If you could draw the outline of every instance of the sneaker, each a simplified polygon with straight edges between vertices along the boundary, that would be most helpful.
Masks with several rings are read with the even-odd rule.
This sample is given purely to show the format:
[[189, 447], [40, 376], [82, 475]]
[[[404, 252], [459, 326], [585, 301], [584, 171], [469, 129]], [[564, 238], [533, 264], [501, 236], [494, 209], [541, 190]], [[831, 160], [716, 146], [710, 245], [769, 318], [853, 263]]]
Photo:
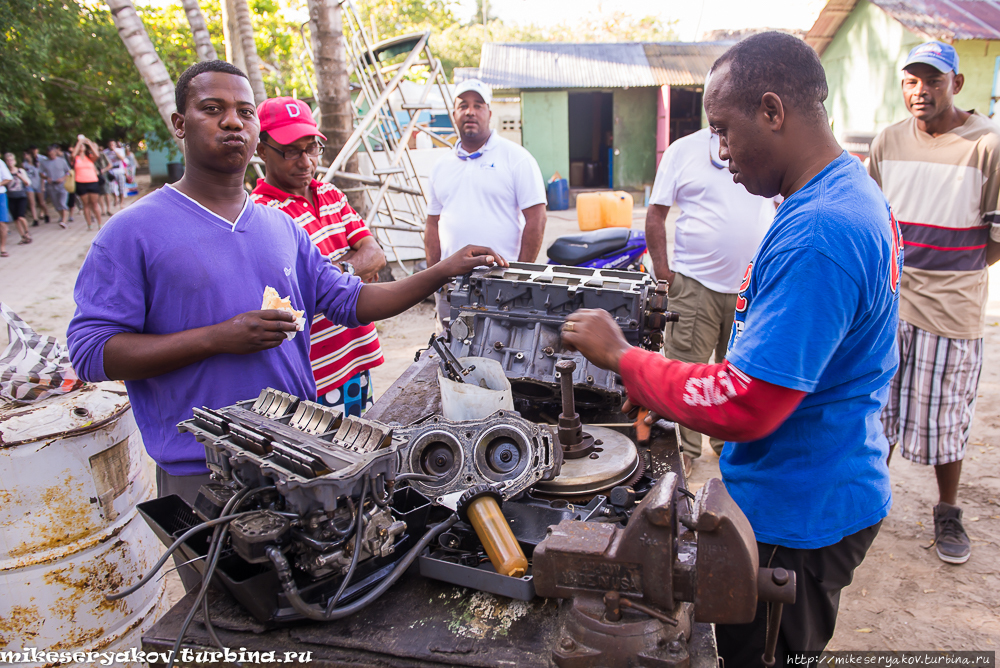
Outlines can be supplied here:
[[961, 508], [943, 502], [934, 507], [935, 544], [938, 557], [946, 563], [957, 564], [965, 563], [969, 559], [971, 552], [971, 544], [961, 522], [962, 512]]

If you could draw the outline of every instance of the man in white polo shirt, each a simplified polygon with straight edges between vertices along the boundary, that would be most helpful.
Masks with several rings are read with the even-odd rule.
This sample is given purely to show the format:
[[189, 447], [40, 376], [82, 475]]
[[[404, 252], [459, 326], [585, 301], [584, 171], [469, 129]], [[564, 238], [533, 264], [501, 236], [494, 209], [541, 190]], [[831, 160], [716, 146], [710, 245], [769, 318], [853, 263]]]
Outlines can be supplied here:
[[[726, 161], [719, 158], [719, 137], [706, 128], [673, 142], [662, 157], [655, 180], [646, 219], [647, 242], [657, 279], [669, 281], [669, 301], [671, 310], [680, 314], [680, 320], [669, 325], [665, 333], [664, 356], [689, 363], [707, 363], [714, 351], [717, 364], [724, 360], [737, 306], [737, 293], [749, 263], [775, 215], [773, 200], [752, 195], [741, 185], [734, 183]], [[693, 460], [702, 454], [702, 434], [679, 425], [685, 469], [689, 469]], [[668, 262], [665, 220], [672, 204], [681, 207], [681, 214], [676, 222], [673, 263]], [[717, 454], [722, 452], [723, 440], [712, 438], [710, 442]]]
[[[546, 220], [545, 206], [546, 198], [545, 186], [538, 164], [527, 150], [490, 130], [492, 92], [481, 80], [471, 79], [460, 83], [455, 90], [455, 118], [460, 138], [452, 154], [435, 165], [430, 178], [430, 201], [425, 233], [425, 246], [428, 268], [473, 241], [477, 244], [490, 246], [504, 257], [521, 262], [534, 262], [541, 247]], [[448, 303], [439, 290], [436, 299], [439, 324], [443, 327], [448, 317]]]

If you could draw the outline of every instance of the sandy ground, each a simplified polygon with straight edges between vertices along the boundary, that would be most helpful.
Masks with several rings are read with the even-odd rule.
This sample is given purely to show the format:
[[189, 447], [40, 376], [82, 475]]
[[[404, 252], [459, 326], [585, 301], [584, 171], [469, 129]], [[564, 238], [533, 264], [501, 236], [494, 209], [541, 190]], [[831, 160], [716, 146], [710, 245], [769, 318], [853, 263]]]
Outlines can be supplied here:
[[[851, 586], [844, 591], [836, 634], [830, 645], [831, 649], [909, 650], [946, 649], [993, 650], [1000, 648], [1000, 415], [1000, 299], [990, 303], [980, 397], [960, 493], [968, 532], [973, 541], [972, 559], [962, 567], [940, 563], [933, 551], [925, 549], [934, 537], [931, 509], [937, 498], [932, 470], [894, 456], [890, 467], [893, 478], [894, 507]], [[0, 259], [0, 298], [40, 332], [63, 338], [74, 308], [71, 288], [95, 232], [87, 232], [80, 213], [67, 231], [53, 223], [32, 229], [36, 242], [26, 246], [17, 245], [18, 236], [12, 226], [8, 242], [10, 257]], [[384, 389], [407, 367], [417, 349], [425, 346], [433, 327], [433, 308], [425, 302], [404, 314], [378, 325], [386, 363], [374, 371], [376, 393]], [[576, 230], [575, 211], [550, 212], [544, 248], [556, 237]], [[696, 487], [718, 474], [718, 461], [708, 446], [702, 459], [696, 461], [692, 482]], [[993, 286], [1000, 286], [1000, 264], [990, 273]], [[642, 227], [645, 210], [635, 209], [635, 227]], [[179, 595], [179, 586], [171, 586], [171, 598]], [[676, 212], [672, 212], [667, 224], [672, 225]]]

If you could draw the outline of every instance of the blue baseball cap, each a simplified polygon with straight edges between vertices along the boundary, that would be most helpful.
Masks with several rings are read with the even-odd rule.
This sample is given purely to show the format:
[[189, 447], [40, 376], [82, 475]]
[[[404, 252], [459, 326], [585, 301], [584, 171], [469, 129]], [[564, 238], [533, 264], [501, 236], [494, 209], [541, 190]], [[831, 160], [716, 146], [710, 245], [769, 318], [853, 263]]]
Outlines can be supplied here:
[[914, 47], [908, 54], [903, 70], [915, 63], [921, 63], [929, 65], [944, 73], [953, 71], [958, 75], [959, 58], [955, 49], [950, 45], [936, 41], [932, 41]]

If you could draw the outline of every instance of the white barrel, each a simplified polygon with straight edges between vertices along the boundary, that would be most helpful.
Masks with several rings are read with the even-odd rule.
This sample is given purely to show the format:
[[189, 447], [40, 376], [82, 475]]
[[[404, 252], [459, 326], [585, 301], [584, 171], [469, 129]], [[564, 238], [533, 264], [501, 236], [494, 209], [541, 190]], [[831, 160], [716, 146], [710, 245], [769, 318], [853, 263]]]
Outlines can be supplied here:
[[[99, 665], [106, 657], [81, 661], [78, 652], [122, 652], [141, 647], [141, 636], [165, 611], [164, 582], [151, 583], [124, 599], [109, 603], [104, 596], [135, 583], [157, 560], [164, 549], [136, 510], [137, 504], [155, 497], [155, 465], [145, 452], [123, 384], [100, 383], [32, 405], [0, 408], [0, 657], [17, 666], [38, 666], [60, 662], [64, 665]], [[112, 665], [140, 665], [118, 655]], [[40, 656], [30, 651], [62, 653], [53, 662], [53, 655]]]

